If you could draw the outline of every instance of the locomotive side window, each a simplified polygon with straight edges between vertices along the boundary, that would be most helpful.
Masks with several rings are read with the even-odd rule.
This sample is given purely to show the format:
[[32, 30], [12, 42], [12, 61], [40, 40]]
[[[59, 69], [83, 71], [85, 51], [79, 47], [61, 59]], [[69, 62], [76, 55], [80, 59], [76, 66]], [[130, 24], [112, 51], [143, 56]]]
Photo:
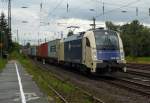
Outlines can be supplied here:
[[56, 52], [56, 46], [51, 46], [50, 49], [51, 52]]
[[86, 38], [86, 46], [90, 47], [90, 42], [88, 38]]

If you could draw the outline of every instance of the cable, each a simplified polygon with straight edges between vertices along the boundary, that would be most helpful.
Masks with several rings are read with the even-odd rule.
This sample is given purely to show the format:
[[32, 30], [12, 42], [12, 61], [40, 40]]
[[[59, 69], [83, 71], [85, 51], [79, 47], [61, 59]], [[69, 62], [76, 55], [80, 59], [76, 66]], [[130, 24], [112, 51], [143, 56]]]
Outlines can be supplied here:
[[62, 4], [64, 0], [60, 0], [60, 1], [53, 9], [48, 15], [48, 16], [52, 15], [52, 12], [53, 14], [55, 10]]
[[[137, 1], [139, 1], [139, 0], [136, 0], [136, 1], [131, 2], [125, 5], [123, 5], [121, 7], [113, 9], [104, 13], [108, 13], [113, 11], [116, 11], [117, 10], [125, 7], [129, 7], [132, 4], [136, 2], [137, 3]], [[98, 15], [96, 17], [102, 16], [104, 14]], [[109, 3], [105, 3], [110, 5]], [[119, 5], [119, 4], [116, 4], [116, 5]], [[79, 9], [81, 6], [78, 9]], [[111, 4], [112, 5], [112, 4]], [[133, 7], [132, 7], [133, 8]]]
[[4, 4], [5, 0], [1, 0], [1, 8], [2, 8], [1, 12], [4, 12], [5, 7]]
[[140, 18], [139, 21], [146, 20], [150, 18], [150, 16], [147, 16]]
[[[131, 5], [140, 1], [141, 0], [136, 0], [134, 1], [120, 7], [113, 9], [105, 12], [103, 13], [107, 14], [111, 12], [115, 11], [122, 8], [127, 7]], [[103, 14], [102, 12], [101, 14], [100, 14], [94, 17], [96, 18], [104, 15]]]

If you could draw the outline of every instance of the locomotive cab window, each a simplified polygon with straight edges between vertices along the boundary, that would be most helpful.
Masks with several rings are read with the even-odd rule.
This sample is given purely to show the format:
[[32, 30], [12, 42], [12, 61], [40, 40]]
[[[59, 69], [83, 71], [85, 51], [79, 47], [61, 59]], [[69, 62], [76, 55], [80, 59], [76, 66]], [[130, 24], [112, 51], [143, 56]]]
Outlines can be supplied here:
[[90, 42], [88, 38], [86, 38], [86, 46], [89, 47], [90, 47]]
[[119, 48], [119, 43], [117, 35], [117, 33], [112, 31], [104, 30], [106, 31], [99, 31], [95, 32], [95, 34], [96, 46], [98, 50], [118, 50]]

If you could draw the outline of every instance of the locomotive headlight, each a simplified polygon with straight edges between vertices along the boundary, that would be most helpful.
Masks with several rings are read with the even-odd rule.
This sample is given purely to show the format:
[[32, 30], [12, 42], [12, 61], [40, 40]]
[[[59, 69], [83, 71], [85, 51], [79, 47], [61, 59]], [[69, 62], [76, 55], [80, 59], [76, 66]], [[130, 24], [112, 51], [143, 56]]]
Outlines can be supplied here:
[[124, 57], [124, 52], [122, 52], [124, 51], [120, 52], [120, 59], [117, 60], [117, 63], [126, 63], [125, 56]]
[[126, 60], [117, 60], [117, 63], [126, 63]]
[[93, 56], [93, 60], [97, 60], [97, 54], [96, 50], [93, 50], [93, 54], [92, 52]]
[[124, 58], [124, 52], [121, 52], [120, 54], [121, 60], [124, 60], [125, 56]]

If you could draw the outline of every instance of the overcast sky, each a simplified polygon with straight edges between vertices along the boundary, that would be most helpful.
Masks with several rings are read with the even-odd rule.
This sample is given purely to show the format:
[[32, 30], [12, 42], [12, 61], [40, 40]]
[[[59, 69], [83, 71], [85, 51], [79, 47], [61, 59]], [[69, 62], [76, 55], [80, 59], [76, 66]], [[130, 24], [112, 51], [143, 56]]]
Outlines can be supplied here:
[[[92, 18], [96, 16], [96, 24], [98, 24], [98, 26], [103, 26], [104, 22], [107, 21], [111, 21], [115, 23], [119, 23], [120, 24], [130, 22], [135, 19], [137, 19], [142, 23], [149, 26], [150, 24], [149, 7], [150, 9], [150, 0], [12, 0], [12, 25], [13, 39], [17, 38], [16, 34], [17, 28], [19, 32], [19, 40], [22, 44], [26, 42], [32, 41], [33, 44], [37, 44], [38, 37], [43, 43], [46, 37], [46, 40], [50, 40], [61, 37], [60, 33], [66, 33], [68, 29], [66, 29], [67, 27], [72, 25], [79, 26], [81, 28], [76, 31], [80, 31], [85, 30], [90, 28], [89, 24], [92, 23]], [[2, 12], [3, 10], [7, 15], [7, 2], [1, 2], [4, 1], [8, 1], [6, 0], [1, 0], [0, 8]], [[104, 4], [104, 16], [103, 13], [103, 2]], [[67, 2], [68, 4], [68, 9], [69, 11], [67, 13]], [[22, 21], [27, 21], [27, 23], [23, 23]], [[21, 8], [23, 7], [29, 7], [27, 8]], [[42, 4], [41, 6], [39, 5]], [[135, 11], [137, 10], [138, 12]]]

